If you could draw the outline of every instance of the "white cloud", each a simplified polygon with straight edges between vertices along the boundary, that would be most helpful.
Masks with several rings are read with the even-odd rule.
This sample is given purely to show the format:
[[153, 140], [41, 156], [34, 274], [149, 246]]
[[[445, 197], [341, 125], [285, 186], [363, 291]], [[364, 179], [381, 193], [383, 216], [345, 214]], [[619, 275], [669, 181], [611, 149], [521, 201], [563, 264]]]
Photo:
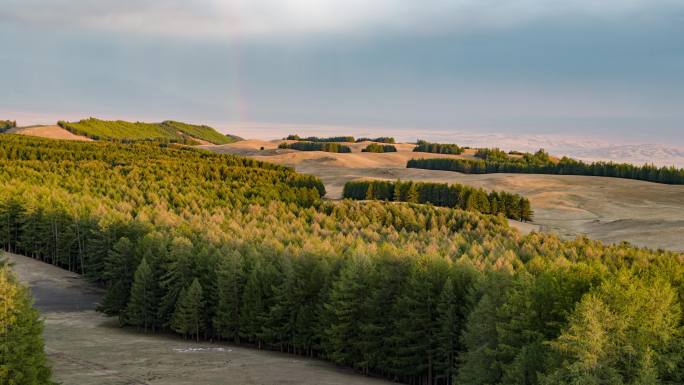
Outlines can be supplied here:
[[632, 15], [649, 10], [664, 10], [674, 7], [682, 8], [681, 1], [673, 0], [413, 0], [153, 0], [5, 0], [0, 12], [0, 21], [33, 24], [45, 24], [63, 27], [75, 26], [83, 28], [180, 36], [243, 37], [266, 35], [285, 36], [291, 34], [309, 33], [364, 32], [378, 30], [404, 30], [419, 32], [437, 29], [468, 29], [495, 28], [523, 23], [534, 19], [558, 16], [618, 17]]

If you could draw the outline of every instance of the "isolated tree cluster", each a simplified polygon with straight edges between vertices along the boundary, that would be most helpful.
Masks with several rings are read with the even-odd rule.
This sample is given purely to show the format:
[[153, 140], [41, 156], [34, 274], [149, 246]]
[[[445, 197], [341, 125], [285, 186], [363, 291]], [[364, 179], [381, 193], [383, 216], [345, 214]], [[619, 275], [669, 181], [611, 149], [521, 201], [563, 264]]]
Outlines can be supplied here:
[[351, 153], [351, 149], [349, 146], [341, 144], [334, 142], [319, 142], [302, 141], [298, 142], [288, 143], [285, 142], [280, 144], [277, 148], [286, 149], [292, 149], [300, 151], [320, 151], [338, 153]]
[[455, 144], [433, 143], [422, 140], [417, 140], [417, 146], [413, 148], [413, 152], [424, 152], [428, 153], [449, 154], [453, 154], [457, 155], [462, 154], [466, 149]]
[[550, 234], [534, 233], [524, 236], [509, 227], [504, 217], [424, 204], [372, 201], [322, 201], [323, 186], [317, 178], [295, 173], [292, 169], [232, 156], [214, 154], [190, 148], [148, 143], [68, 142], [3, 135], [0, 146], [0, 246], [82, 274], [108, 289], [100, 310], [119, 317], [122, 323], [149, 332], [174, 332], [186, 338], [222, 340], [320, 358], [388, 379], [414, 384], [672, 384], [684, 382], [682, 299], [684, 291], [684, 262], [680, 254], [633, 247], [627, 244], [607, 245], [584, 238], [566, 241]]
[[437, 206], [456, 208], [488, 214], [496, 215], [500, 214], [509, 218], [522, 221], [531, 221], [533, 216], [532, 208], [528, 199], [518, 194], [514, 194], [502, 191], [493, 191], [489, 193], [482, 189], [478, 189], [464, 185], [443, 183], [374, 181], [348, 181], [343, 188], [343, 197], [358, 200], [376, 200], [430, 204]]
[[384, 153], [387, 152], [397, 152], [397, 150], [395, 146], [391, 145], [383, 145], [375, 143], [371, 143], [363, 149], [362, 148], [362, 152]]

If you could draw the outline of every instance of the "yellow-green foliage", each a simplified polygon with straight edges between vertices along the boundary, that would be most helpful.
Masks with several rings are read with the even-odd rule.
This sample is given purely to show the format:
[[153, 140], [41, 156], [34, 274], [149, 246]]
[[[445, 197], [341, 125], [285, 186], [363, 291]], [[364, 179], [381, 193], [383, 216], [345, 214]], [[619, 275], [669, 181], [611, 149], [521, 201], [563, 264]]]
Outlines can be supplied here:
[[195, 125], [174, 121], [165, 121], [161, 123], [130, 122], [118, 120], [114, 121], [107, 121], [94, 118], [90, 118], [75, 122], [59, 121], [59, 125], [75, 134], [89, 137], [97, 140], [104, 139], [128, 141], [136, 141], [147, 140], [193, 144], [198, 144], [195, 139], [205, 140], [214, 144], [223, 144], [235, 142], [234, 138], [219, 133], [212, 128], [204, 125]]
[[0, 384], [51, 384], [50, 380], [51, 372], [47, 365], [42, 336], [43, 325], [36, 310], [32, 308], [32, 303], [30, 295], [27, 289], [19, 284], [8, 266], [0, 266]]

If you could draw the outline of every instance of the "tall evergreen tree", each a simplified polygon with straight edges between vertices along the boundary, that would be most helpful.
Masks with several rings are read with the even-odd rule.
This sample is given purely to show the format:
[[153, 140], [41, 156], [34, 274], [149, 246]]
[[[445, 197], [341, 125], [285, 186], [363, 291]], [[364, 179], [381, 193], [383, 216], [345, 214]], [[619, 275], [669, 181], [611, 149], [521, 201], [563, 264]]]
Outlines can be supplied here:
[[242, 256], [236, 251], [230, 250], [222, 259], [219, 265], [217, 277], [218, 281], [217, 285], [218, 289], [218, 302], [216, 314], [213, 321], [213, 325], [221, 337], [240, 343], [240, 316], [241, 308], [240, 304], [245, 282], [245, 274], [243, 268]]
[[204, 330], [205, 322], [203, 310], [204, 304], [203, 293], [202, 288], [197, 278], [195, 278], [190, 286], [182, 289], [173, 314], [171, 324], [171, 328], [176, 332], [185, 336], [195, 337], [199, 342], [200, 333]]
[[38, 311], [32, 308], [32, 300], [28, 291], [25, 287], [19, 285], [8, 266], [0, 266], [0, 383], [4, 384], [29, 385], [37, 385], [50, 384], [51, 370], [47, 363], [42, 336], [43, 325], [39, 317]]
[[144, 256], [135, 273], [130, 295], [126, 311], [126, 322], [137, 327], [143, 329], [146, 333], [149, 328], [153, 328], [154, 322], [157, 315], [157, 299], [155, 295], [156, 284], [154, 275]]

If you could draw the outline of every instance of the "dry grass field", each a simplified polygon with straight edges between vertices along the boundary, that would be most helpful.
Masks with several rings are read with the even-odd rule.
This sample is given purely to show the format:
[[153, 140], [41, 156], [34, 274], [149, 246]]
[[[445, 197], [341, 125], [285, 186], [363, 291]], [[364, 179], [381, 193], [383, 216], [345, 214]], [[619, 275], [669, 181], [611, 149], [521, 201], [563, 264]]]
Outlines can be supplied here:
[[492, 190], [505, 190], [522, 194], [530, 199], [535, 211], [534, 224], [515, 224], [524, 231], [539, 229], [554, 232], [566, 238], [584, 234], [592, 238], [608, 242], [627, 241], [640, 246], [684, 251], [684, 186], [674, 186], [624, 179], [582, 176], [507, 174], [467, 175], [454, 172], [414, 169], [405, 169], [407, 159], [425, 157], [472, 157], [473, 151], [467, 151], [461, 156], [420, 153], [412, 152], [413, 144], [397, 144], [397, 153], [363, 153], [359, 151], [368, 143], [351, 144], [353, 153], [349, 154], [318, 152], [305, 152], [277, 149], [280, 140], [270, 141], [249, 140], [221, 146], [199, 146], [216, 152], [238, 154], [266, 161], [295, 167], [298, 171], [315, 175], [321, 178], [325, 185], [330, 199], [340, 199], [344, 182], [363, 178], [415, 180], [466, 184]]
[[92, 141], [92, 139], [82, 136], [74, 134], [56, 125], [42, 125], [40, 126], [35, 126], [19, 127], [8, 130], [6, 133], [40, 137], [55, 139], [86, 141]]
[[55, 381], [70, 385], [202, 385], [206, 384], [253, 385], [303, 384], [308, 385], [359, 385], [390, 384], [386, 381], [365, 377], [345, 369], [340, 369], [326, 362], [285, 354], [215, 343], [186, 341], [175, 336], [150, 335], [119, 327], [116, 319], [93, 311], [103, 292], [88, 284], [78, 275], [26, 257], [7, 254], [9, 260], [21, 280], [30, 286], [36, 300], [35, 306], [40, 310], [45, 321], [44, 336], [49, 359], [53, 367]]

